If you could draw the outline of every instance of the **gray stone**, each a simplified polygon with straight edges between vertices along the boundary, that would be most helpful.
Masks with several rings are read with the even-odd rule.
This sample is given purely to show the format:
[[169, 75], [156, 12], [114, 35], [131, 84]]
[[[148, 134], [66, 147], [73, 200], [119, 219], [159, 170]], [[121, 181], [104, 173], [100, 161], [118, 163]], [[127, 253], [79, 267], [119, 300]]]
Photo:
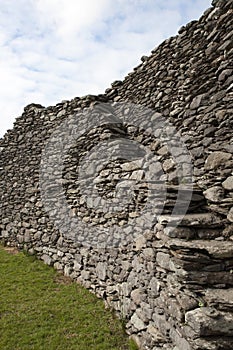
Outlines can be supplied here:
[[196, 109], [200, 106], [202, 101], [205, 96], [205, 94], [201, 94], [201, 95], [196, 96], [193, 100], [190, 105], [190, 109]]
[[164, 146], [160, 148], [157, 152], [159, 155], [164, 155], [169, 154], [169, 151], [167, 146]]
[[57, 262], [54, 263], [54, 268], [57, 270], [63, 270], [63, 265], [61, 263]]
[[107, 267], [106, 263], [99, 262], [96, 267], [96, 273], [99, 279], [104, 281], [105, 279], [106, 281]]
[[209, 200], [213, 202], [217, 202], [221, 201], [224, 197], [224, 190], [219, 186], [215, 186], [213, 187], [212, 187], [203, 192], [204, 196]]
[[180, 216], [166, 215], [162, 215], [158, 217], [158, 222], [163, 225], [167, 225], [167, 223], [169, 223], [171, 227], [175, 227], [178, 222], [180, 226], [193, 227], [202, 227], [206, 226], [211, 227], [218, 227], [222, 225], [222, 218], [219, 216], [213, 213], [200, 213], [196, 214], [188, 214]]
[[223, 290], [215, 289], [207, 289], [205, 292], [205, 302], [206, 300], [208, 306], [215, 306], [222, 310], [233, 310], [233, 297], [232, 299], [233, 293], [233, 288], [230, 288], [226, 289], [221, 289]]
[[141, 331], [142, 330], [146, 329], [146, 326], [144, 322], [138, 317], [136, 313], [135, 312], [131, 318], [131, 322], [135, 328]]
[[156, 261], [158, 264], [158, 265], [167, 270], [170, 270], [170, 259], [171, 259], [169, 254], [161, 253], [163, 252], [158, 252], [156, 256]]
[[140, 305], [140, 304], [144, 299], [145, 301], [145, 295], [141, 289], [136, 289], [131, 292], [131, 297], [133, 301], [136, 305]]
[[224, 166], [226, 162], [230, 160], [232, 157], [233, 156], [229, 153], [220, 151], [216, 151], [211, 153], [206, 160], [205, 165], [205, 169], [208, 170], [213, 170]]
[[163, 164], [163, 168], [165, 172], [166, 172], [170, 171], [174, 169], [176, 164], [173, 159], [168, 159], [164, 161]]
[[142, 170], [136, 170], [138, 171], [133, 171], [130, 177], [130, 179], [139, 181], [143, 179], [144, 175], [144, 171]]
[[230, 222], [233, 222], [233, 206], [228, 213], [227, 218]]
[[81, 273], [81, 278], [84, 280], [90, 280], [90, 271], [84, 271], [84, 269]]
[[143, 249], [143, 255], [147, 261], [148, 260], [153, 261], [153, 260], [155, 256], [155, 250], [152, 248], [147, 248]]
[[140, 169], [142, 166], [142, 160], [136, 160], [138, 161], [134, 161], [126, 163], [121, 164], [121, 167], [122, 171], [132, 171]]
[[146, 238], [142, 235], [141, 235], [137, 237], [135, 241], [136, 249], [137, 250], [135, 251], [140, 250], [145, 247], [146, 247]]
[[225, 335], [228, 336], [232, 336], [233, 330], [233, 315], [230, 313], [217, 311], [215, 308], [206, 307], [202, 307], [191, 311], [188, 311], [185, 315], [185, 321], [195, 332], [199, 336], [221, 336]]
[[230, 191], [233, 190], [233, 176], [229, 176], [222, 184], [222, 185], [225, 189]]
[[46, 254], [43, 254], [41, 257], [41, 258], [44, 262], [44, 263], [48, 265], [52, 265], [52, 260], [50, 256]]

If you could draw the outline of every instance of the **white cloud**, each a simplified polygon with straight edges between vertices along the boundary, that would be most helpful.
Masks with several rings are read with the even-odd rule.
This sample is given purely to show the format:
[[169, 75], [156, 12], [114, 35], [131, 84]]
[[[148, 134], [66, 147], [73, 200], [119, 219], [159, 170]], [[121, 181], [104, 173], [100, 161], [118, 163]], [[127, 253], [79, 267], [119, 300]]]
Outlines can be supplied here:
[[163, 40], [170, 36], [175, 35], [178, 28], [192, 19], [197, 19], [204, 10], [210, 6], [211, 0], [118, 0], [0, 0], [1, 9], [0, 16], [0, 104], [1, 108], [0, 125], [0, 135], [3, 135], [7, 128], [11, 128], [15, 117], [21, 114], [24, 106], [33, 102], [48, 105], [54, 104], [64, 99], [68, 99], [86, 94], [102, 93], [115, 79], [121, 79], [138, 64], [142, 55], [147, 54]]

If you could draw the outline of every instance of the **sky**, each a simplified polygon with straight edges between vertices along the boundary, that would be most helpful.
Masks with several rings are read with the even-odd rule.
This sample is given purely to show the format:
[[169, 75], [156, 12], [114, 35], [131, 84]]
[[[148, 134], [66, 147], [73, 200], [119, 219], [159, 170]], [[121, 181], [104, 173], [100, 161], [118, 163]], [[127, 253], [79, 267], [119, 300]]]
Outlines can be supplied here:
[[211, 6], [211, 0], [0, 0], [0, 138], [4, 135], [7, 129], [11, 129], [15, 118], [21, 115], [25, 106], [31, 103], [38, 103], [44, 106], [54, 105], [64, 100], [86, 95], [103, 93], [116, 80], [121, 80], [139, 64], [141, 56], [147, 55], [164, 40], [177, 34], [179, 28], [194, 19], [198, 19], [206, 9]]

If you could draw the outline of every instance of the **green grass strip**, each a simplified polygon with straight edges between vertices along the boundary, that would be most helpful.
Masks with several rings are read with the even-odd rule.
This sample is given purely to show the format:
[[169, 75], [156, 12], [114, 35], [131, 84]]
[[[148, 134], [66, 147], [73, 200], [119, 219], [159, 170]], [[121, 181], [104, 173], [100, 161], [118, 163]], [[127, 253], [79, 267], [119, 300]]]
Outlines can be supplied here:
[[67, 278], [63, 277], [50, 267], [33, 257], [27, 256], [21, 252], [16, 254], [10, 254], [0, 246], [0, 350], [7, 350], [101, 350], [137, 350], [136, 346], [125, 334], [120, 320], [116, 319], [110, 311], [105, 309], [103, 301], [99, 299], [81, 286]]

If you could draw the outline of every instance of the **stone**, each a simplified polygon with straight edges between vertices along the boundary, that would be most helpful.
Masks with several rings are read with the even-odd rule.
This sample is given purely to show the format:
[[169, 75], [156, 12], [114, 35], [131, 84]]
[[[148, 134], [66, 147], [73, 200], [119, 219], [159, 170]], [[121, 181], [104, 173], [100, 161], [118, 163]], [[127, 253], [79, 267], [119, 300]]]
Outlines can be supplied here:
[[159, 282], [157, 278], [156, 277], [152, 277], [148, 286], [149, 291], [150, 289], [150, 295], [151, 293], [152, 297], [156, 297], [159, 296], [160, 287], [161, 287]]
[[231, 191], [233, 191], [233, 176], [229, 176], [222, 184], [222, 185], [224, 188], [225, 189]]
[[199, 336], [206, 336], [204, 337], [211, 336], [232, 336], [233, 328], [233, 315], [230, 313], [217, 311], [215, 308], [206, 307], [202, 307], [191, 311], [188, 311], [185, 315], [185, 321], [195, 332]]
[[190, 109], [196, 109], [200, 106], [202, 101], [205, 96], [205, 94], [201, 94], [201, 95], [196, 96], [193, 100], [190, 105]]
[[76, 271], [80, 271], [82, 267], [82, 265], [75, 260], [74, 262], [73, 269]]
[[217, 227], [222, 226], [222, 218], [219, 216], [213, 213], [192, 213], [194, 214], [189, 214], [178, 216], [180, 215], [174, 216], [176, 215], [162, 215], [158, 216], [158, 222], [163, 225], [165, 225], [169, 224], [169, 226], [174, 227], [179, 223], [180, 226], [191, 227]]
[[167, 270], [170, 270], [170, 260], [171, 258], [169, 254], [161, 253], [163, 252], [158, 252], [156, 256], [156, 261], [158, 264], [158, 265]]
[[136, 329], [140, 331], [146, 329], [146, 326], [144, 322], [138, 317], [136, 313], [135, 312], [131, 318], [131, 322]]
[[188, 239], [194, 238], [195, 234], [195, 232], [187, 226], [185, 227], [166, 227], [164, 230], [165, 233], [171, 238], [177, 238], [189, 240]]
[[135, 246], [136, 251], [141, 250], [141, 249], [146, 247], [146, 238], [142, 235], [141, 235], [137, 237], [135, 241], [135, 242], [136, 248]]
[[141, 57], [141, 61], [144, 62], [146, 62], [148, 60], [148, 56], [145, 56], [145, 55]]
[[157, 152], [159, 155], [165, 155], [169, 153], [168, 148], [167, 146], [164, 146], [160, 148]]
[[205, 169], [208, 170], [213, 170], [224, 166], [226, 162], [230, 160], [232, 157], [233, 156], [229, 153], [220, 151], [215, 151], [217, 152], [212, 152], [207, 158], [205, 164]]
[[205, 300], [208, 306], [212, 307], [218, 307], [218, 309], [223, 310], [233, 310], [233, 297], [232, 299], [233, 293], [233, 288], [230, 288], [226, 289], [218, 290], [214, 289], [207, 289], [205, 292]]
[[147, 328], [147, 331], [154, 337], [152, 338], [156, 340], [156, 342], [161, 343], [165, 342], [165, 338], [164, 337], [158, 330], [154, 325], [150, 324]]
[[233, 254], [233, 243], [231, 242], [225, 241], [221, 241], [213, 240], [215, 241], [202, 240], [198, 239], [200, 240], [187, 241], [175, 239], [169, 239], [165, 244], [175, 250], [178, 249], [193, 250], [198, 249], [202, 251], [206, 251], [208, 254], [214, 258], [219, 259], [231, 258]]
[[134, 180], [139, 181], [143, 179], [145, 172], [144, 174], [144, 170], [136, 170], [138, 171], [133, 171], [130, 177], [131, 180]]
[[85, 281], [86, 280], [90, 280], [90, 271], [84, 271], [84, 269], [81, 273], [81, 278]]
[[163, 170], [166, 172], [170, 171], [174, 169], [176, 164], [173, 159], [166, 159], [163, 163]]
[[136, 289], [131, 292], [131, 297], [133, 301], [136, 305], [140, 305], [141, 302], [145, 299], [145, 295], [143, 293], [141, 289]]
[[233, 206], [228, 213], [227, 218], [230, 222], [233, 222]]
[[203, 193], [206, 198], [207, 199], [213, 202], [217, 202], [221, 201], [224, 197], [224, 190], [219, 186], [216, 186], [212, 187], [203, 192]]
[[232, 75], [232, 69], [225, 69], [227, 70], [223, 70], [220, 75], [219, 74], [218, 80], [221, 81], [225, 80], [228, 76]]
[[153, 248], [146, 248], [144, 249], [143, 250], [143, 256], [144, 256], [146, 260], [150, 260], [151, 261], [153, 260], [155, 256], [155, 252]]
[[139, 161], [134, 161], [126, 163], [121, 164], [121, 167], [122, 171], [132, 171], [140, 169], [142, 165], [142, 160], [137, 160]]
[[107, 271], [107, 267], [106, 263], [99, 262], [96, 267], [96, 273], [99, 279], [104, 281], [105, 279], [106, 281]]
[[41, 258], [44, 262], [44, 263], [48, 265], [52, 265], [52, 260], [50, 256], [46, 254], [43, 254], [41, 257]]

